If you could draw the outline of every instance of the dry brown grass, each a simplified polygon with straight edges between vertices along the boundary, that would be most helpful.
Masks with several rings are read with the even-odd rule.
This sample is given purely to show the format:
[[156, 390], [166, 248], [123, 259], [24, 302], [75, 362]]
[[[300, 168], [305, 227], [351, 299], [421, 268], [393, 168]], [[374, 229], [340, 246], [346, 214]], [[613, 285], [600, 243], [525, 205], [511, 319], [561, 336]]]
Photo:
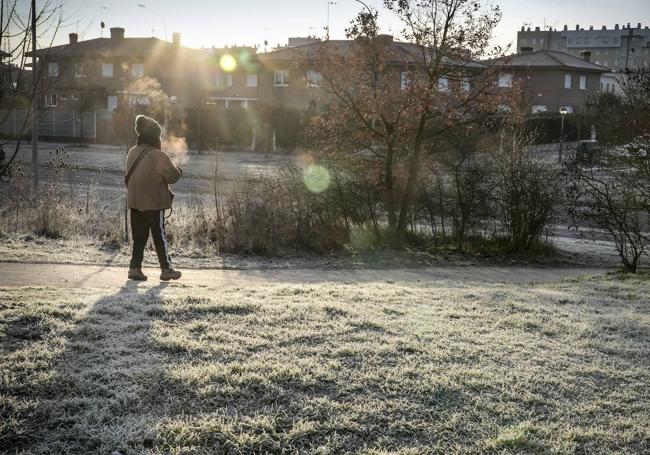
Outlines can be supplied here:
[[610, 277], [531, 286], [447, 282], [433, 283], [358, 283], [291, 286], [281, 285], [189, 288], [181, 284], [136, 286], [129, 284], [115, 292], [88, 289], [0, 288], [0, 453], [108, 453], [119, 448], [125, 453], [365, 453], [369, 454], [476, 453], [643, 453], [650, 450], [650, 306], [650, 283], [645, 277]]

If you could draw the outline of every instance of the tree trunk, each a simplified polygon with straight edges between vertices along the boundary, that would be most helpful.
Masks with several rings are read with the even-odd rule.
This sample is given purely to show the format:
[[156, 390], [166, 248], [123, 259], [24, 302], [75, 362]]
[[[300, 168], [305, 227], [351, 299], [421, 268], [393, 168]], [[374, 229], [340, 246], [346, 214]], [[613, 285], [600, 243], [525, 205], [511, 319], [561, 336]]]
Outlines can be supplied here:
[[397, 219], [395, 206], [394, 185], [393, 169], [394, 161], [394, 147], [392, 143], [388, 143], [387, 157], [385, 167], [385, 179], [386, 199], [386, 203], [388, 222], [388, 239], [390, 247], [394, 249], [399, 249], [398, 242], [397, 223]]
[[426, 118], [421, 115], [414, 143], [413, 151], [409, 161], [407, 183], [401, 203], [399, 217], [395, 231], [396, 239], [396, 243], [391, 246], [395, 249], [402, 249], [405, 238], [405, 233], [408, 220], [408, 216], [419, 171], [422, 143], [422, 137], [424, 132], [424, 128], [426, 124]]

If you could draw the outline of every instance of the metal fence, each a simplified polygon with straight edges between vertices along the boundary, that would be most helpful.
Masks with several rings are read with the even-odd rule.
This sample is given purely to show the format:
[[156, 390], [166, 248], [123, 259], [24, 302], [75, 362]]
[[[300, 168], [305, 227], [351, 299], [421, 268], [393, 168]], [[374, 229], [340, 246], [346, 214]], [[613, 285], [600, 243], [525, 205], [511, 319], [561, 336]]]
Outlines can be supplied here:
[[[109, 111], [78, 112], [74, 111], [69, 112], [50, 110], [39, 112], [38, 119], [40, 136], [59, 138], [83, 138], [96, 141], [104, 136], [100, 131], [98, 135], [98, 126], [112, 125], [113, 112]], [[25, 124], [30, 111], [14, 109], [15, 110], [0, 110], [0, 134], [14, 136], [20, 134], [26, 134], [32, 129], [28, 118]]]

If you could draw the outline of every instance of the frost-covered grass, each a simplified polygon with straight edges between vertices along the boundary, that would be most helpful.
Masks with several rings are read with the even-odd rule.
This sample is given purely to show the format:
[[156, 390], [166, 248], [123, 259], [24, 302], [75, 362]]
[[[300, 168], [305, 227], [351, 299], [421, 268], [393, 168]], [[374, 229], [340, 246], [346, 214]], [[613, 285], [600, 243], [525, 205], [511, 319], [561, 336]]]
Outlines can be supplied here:
[[0, 288], [0, 452], [17, 453], [152, 453], [366, 453], [370, 454], [477, 453], [647, 453], [650, 449], [650, 280], [646, 277], [608, 277], [531, 286], [447, 282], [228, 286], [190, 288], [182, 284], [128, 284], [114, 293], [90, 289]]

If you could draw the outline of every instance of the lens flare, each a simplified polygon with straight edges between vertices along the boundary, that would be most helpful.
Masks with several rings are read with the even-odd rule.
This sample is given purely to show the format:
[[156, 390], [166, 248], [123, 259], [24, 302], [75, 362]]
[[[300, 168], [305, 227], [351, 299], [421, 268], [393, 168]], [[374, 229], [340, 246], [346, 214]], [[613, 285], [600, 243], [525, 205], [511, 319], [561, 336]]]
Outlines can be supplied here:
[[329, 187], [330, 181], [330, 173], [325, 167], [318, 165], [309, 165], [306, 169], [303, 175], [303, 179], [306, 186], [311, 192], [318, 193], [325, 191]]
[[239, 61], [240, 61], [242, 65], [246, 66], [247, 65], [251, 62], [251, 54], [247, 51], [241, 51], [239, 55]]
[[231, 72], [235, 70], [237, 66], [237, 64], [236, 60], [233, 56], [229, 54], [226, 54], [221, 57], [219, 62], [220, 66], [223, 70], [227, 72]]

